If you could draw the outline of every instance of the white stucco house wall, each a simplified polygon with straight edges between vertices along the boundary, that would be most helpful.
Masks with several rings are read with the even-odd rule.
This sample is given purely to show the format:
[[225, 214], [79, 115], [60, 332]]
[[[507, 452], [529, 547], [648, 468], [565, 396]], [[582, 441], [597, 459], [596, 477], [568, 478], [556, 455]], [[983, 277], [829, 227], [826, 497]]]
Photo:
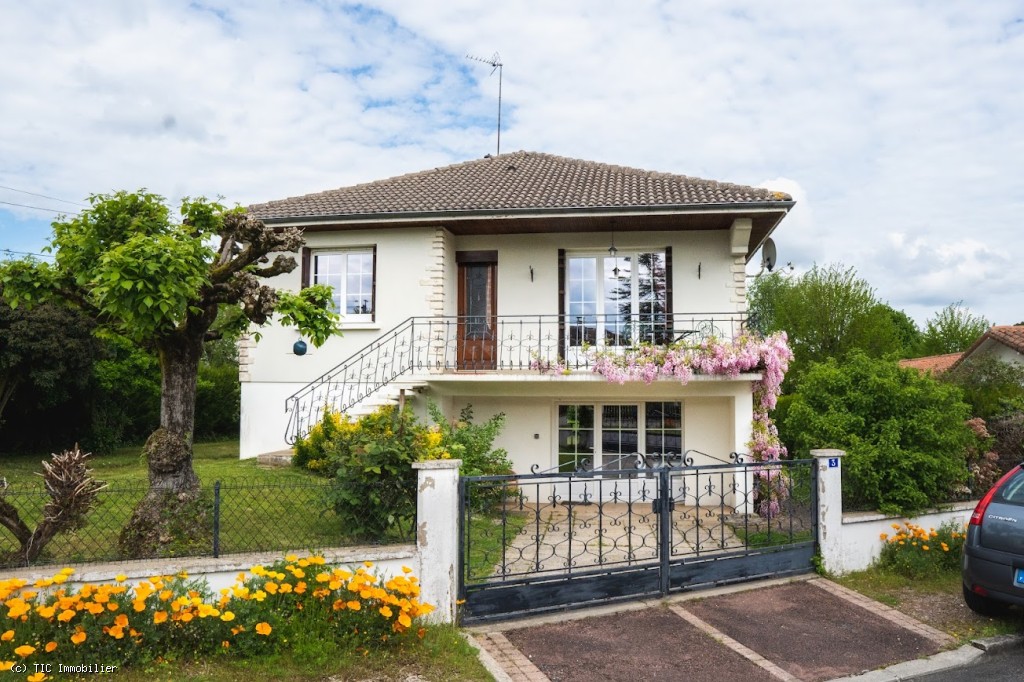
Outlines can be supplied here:
[[1024, 365], [1024, 325], [998, 325], [992, 327], [987, 331], [965, 351], [953, 366], [957, 365], [973, 357], [991, 356], [1001, 361], [1015, 364]]
[[[531, 468], [611, 466], [625, 454], [665, 455], [693, 449], [720, 457], [748, 447], [753, 407], [750, 384], [761, 375], [699, 376], [686, 385], [669, 378], [643, 383], [612, 384], [591, 371], [582, 343], [613, 349], [647, 341], [659, 344], [711, 335], [729, 337], [743, 332], [746, 322], [746, 265], [795, 203], [789, 195], [769, 190], [521, 151], [368, 183], [250, 206], [250, 211], [270, 225], [302, 227], [307, 244], [297, 258], [303, 265], [272, 284], [295, 290], [314, 282], [333, 285], [345, 334], [298, 356], [293, 347], [300, 337], [292, 328], [266, 327], [259, 343], [245, 341], [241, 350], [242, 411], [241, 458], [285, 450], [319, 419], [325, 405], [356, 415], [401, 398], [422, 413], [431, 399], [452, 417], [470, 403], [478, 421], [504, 411], [507, 424], [496, 445], [508, 449], [517, 473]], [[565, 364], [565, 370], [539, 372], [537, 365]]]

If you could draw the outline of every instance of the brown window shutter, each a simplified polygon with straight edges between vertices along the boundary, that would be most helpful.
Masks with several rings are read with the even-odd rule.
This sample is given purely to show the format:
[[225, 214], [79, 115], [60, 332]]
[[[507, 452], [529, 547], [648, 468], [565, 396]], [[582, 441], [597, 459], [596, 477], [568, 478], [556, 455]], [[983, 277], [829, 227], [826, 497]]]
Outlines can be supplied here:
[[311, 285], [311, 279], [312, 275], [311, 270], [311, 249], [303, 247], [300, 252], [301, 270], [301, 289]]
[[557, 263], [558, 275], [558, 334], [560, 353], [561, 358], [567, 357], [565, 325], [566, 274], [566, 253], [565, 249], [558, 249]]
[[672, 254], [672, 247], [668, 245], [665, 249], [665, 260], [666, 304], [666, 322], [668, 330], [672, 330], [675, 328], [673, 316], [673, 277]]

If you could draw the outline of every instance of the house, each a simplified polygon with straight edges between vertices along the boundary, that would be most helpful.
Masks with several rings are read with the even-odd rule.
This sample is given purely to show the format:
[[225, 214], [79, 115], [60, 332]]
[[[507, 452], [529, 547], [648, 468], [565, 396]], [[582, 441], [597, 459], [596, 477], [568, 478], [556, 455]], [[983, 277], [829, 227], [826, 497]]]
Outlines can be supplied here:
[[899, 366], [917, 369], [921, 373], [931, 373], [936, 376], [953, 369], [973, 358], [992, 356], [1002, 361], [1024, 365], [1024, 325], [1005, 325], [1001, 326], [993, 326], [982, 335], [964, 352], [899, 360]]
[[1024, 325], [1005, 325], [1001, 326], [993, 326], [974, 342], [951, 367], [951, 369], [974, 357], [991, 356], [1005, 362], [1024, 365]]
[[421, 413], [429, 399], [453, 416], [470, 403], [478, 420], [503, 411], [508, 422], [496, 445], [508, 449], [516, 471], [631, 466], [637, 452], [650, 458], [677, 458], [685, 450], [701, 451], [717, 462], [749, 446], [753, 410], [752, 385], [762, 374], [698, 375], [685, 385], [670, 377], [644, 382], [612, 383], [593, 372], [594, 350], [614, 353], [639, 343], [666, 344], [679, 340], [731, 339], [745, 330], [746, 265], [795, 203], [789, 195], [775, 191], [529, 152], [519, 151], [368, 183], [250, 206], [250, 211], [270, 225], [303, 227], [306, 240], [298, 268], [273, 283], [293, 289], [315, 282], [332, 285], [345, 335], [296, 355], [297, 331], [279, 327], [266, 328], [258, 345], [248, 340], [241, 347], [242, 412], [241, 457], [284, 450], [319, 420], [325, 405], [355, 415], [395, 401], [411, 401]]

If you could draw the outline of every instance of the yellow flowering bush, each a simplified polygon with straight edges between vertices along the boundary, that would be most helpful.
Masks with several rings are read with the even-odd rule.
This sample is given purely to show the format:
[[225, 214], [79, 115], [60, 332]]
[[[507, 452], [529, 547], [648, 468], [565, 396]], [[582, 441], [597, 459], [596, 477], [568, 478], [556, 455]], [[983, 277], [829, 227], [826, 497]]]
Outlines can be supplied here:
[[966, 533], [963, 524], [950, 523], [944, 524], [937, 530], [933, 528], [926, 529], [920, 526], [908, 522], [892, 524], [893, 534], [882, 533], [880, 538], [884, 543], [877, 563], [881, 568], [913, 578], [919, 578], [947, 571], [958, 571], [961, 552]]
[[[431, 612], [434, 607], [419, 600], [419, 583], [406, 567], [403, 574], [384, 580], [373, 572], [371, 562], [354, 570], [327, 566], [322, 556], [289, 556], [269, 567], [254, 566], [249, 573], [240, 573], [234, 585], [214, 595], [203, 581], [190, 581], [187, 575], [155, 576], [131, 586], [120, 576], [113, 584], [87, 585], [72, 590], [64, 586], [74, 571], [67, 569], [31, 584], [18, 578], [0, 581], [0, 670], [8, 671], [20, 664], [48, 663], [70, 665], [88, 663], [123, 666], [171, 656], [188, 657], [216, 654], [250, 656], [276, 652], [284, 645], [301, 657], [303, 650], [321, 652], [332, 646], [351, 647], [365, 652], [408, 637], [417, 619]], [[414, 633], [422, 638], [426, 629], [418, 627]]]

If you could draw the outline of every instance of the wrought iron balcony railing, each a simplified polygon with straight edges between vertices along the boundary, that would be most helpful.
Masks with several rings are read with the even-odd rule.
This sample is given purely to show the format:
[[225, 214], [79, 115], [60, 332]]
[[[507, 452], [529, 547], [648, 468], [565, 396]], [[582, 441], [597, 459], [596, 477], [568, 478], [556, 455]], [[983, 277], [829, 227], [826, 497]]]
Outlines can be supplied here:
[[325, 408], [344, 413], [403, 375], [433, 375], [450, 372], [516, 372], [564, 366], [567, 370], [585, 370], [591, 367], [594, 349], [616, 350], [643, 344], [666, 345], [678, 342], [699, 342], [708, 338], [731, 339], [744, 331], [747, 317], [741, 313], [676, 313], [668, 314], [598, 315], [446, 316], [408, 318], [285, 400], [289, 418], [286, 439], [290, 444], [306, 434], [321, 417]]

